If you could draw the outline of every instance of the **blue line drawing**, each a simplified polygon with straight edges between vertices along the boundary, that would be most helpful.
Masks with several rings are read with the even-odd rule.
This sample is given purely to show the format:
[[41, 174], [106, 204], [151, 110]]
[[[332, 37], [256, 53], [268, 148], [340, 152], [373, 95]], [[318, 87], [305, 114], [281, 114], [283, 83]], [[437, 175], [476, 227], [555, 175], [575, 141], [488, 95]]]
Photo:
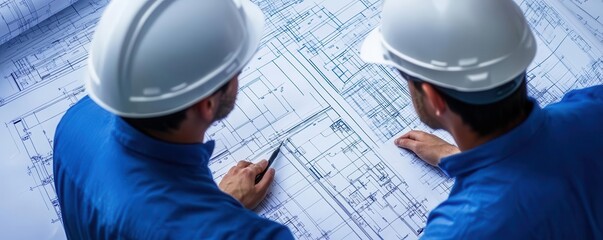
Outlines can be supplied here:
[[[274, 163], [278, 175], [267, 198], [256, 211], [261, 215], [287, 225], [296, 237], [302, 239], [416, 239], [420, 236], [429, 212], [446, 197], [454, 183], [438, 169], [427, 165], [411, 153], [396, 148], [392, 143], [393, 139], [412, 128], [432, 132], [450, 141], [450, 135], [428, 129], [416, 116], [406, 84], [394, 69], [363, 63], [359, 57], [359, 48], [366, 34], [379, 25], [381, 0], [304, 0], [296, 1], [274, 0], [254, 0], [267, 15], [267, 25], [261, 47], [254, 59], [241, 75], [237, 106], [228, 118], [213, 125], [207, 132], [207, 139], [216, 140], [216, 149], [209, 164], [217, 182], [238, 160], [259, 160], [267, 157], [278, 143], [285, 141], [280, 159]], [[0, 2], [0, 16], [20, 6], [19, 14], [35, 16], [37, 20], [29, 22], [10, 21], [0, 26], [0, 41], [7, 40], [0, 48], [0, 150], [18, 153], [20, 165], [14, 166], [0, 160], [0, 170], [33, 180], [18, 192], [2, 193], [9, 198], [23, 193], [50, 213], [43, 216], [20, 216], [25, 219], [40, 218], [50, 226], [61, 226], [60, 212], [53, 186], [52, 165], [52, 141], [56, 125], [64, 112], [85, 95], [83, 83], [91, 39], [97, 22], [108, 0], [50, 1], [57, 4], [45, 8], [33, 0], [5, 0]], [[558, 101], [567, 91], [603, 83], [603, 48], [601, 42], [601, 10], [599, 2], [591, 0], [515, 0], [525, 13], [536, 36], [539, 49], [535, 60], [528, 70], [529, 92], [543, 106]], [[1, 34], [4, 25], [10, 26], [12, 36]], [[23, 235], [0, 232], [0, 238]], [[30, 226], [41, 231], [48, 226]], [[23, 9], [37, 9], [28, 13]]]

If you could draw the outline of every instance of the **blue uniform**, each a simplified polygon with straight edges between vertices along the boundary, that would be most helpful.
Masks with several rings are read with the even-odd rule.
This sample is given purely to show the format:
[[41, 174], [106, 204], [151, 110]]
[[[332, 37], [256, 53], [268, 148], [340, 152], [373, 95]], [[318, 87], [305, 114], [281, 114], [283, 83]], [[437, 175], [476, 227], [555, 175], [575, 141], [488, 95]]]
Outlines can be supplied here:
[[457, 177], [448, 199], [430, 213], [424, 235], [424, 239], [603, 239], [603, 85], [589, 88], [570, 92], [559, 102], [542, 109], [535, 103], [527, 120], [511, 131], [476, 148], [442, 159], [439, 167], [451, 177]]
[[62, 119], [56, 131], [54, 151], [54, 173], [56, 189], [61, 207], [65, 230], [70, 239], [293, 239], [290, 231], [284, 226], [261, 217], [245, 208], [236, 200], [219, 189], [212, 178], [208, 163], [214, 147], [213, 141], [202, 144], [172, 144], [149, 137], [133, 128], [118, 117], [105, 111], [87, 97], [70, 109]]

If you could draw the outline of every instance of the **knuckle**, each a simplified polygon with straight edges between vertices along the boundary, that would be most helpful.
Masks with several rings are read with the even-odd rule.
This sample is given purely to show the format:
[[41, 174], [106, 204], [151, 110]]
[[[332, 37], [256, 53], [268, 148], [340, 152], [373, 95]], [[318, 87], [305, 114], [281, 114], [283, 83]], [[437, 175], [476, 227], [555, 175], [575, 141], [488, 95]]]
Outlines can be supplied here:
[[254, 173], [254, 171], [253, 170], [249, 168], [246, 168], [242, 170], [242, 174], [249, 176], [253, 175]]

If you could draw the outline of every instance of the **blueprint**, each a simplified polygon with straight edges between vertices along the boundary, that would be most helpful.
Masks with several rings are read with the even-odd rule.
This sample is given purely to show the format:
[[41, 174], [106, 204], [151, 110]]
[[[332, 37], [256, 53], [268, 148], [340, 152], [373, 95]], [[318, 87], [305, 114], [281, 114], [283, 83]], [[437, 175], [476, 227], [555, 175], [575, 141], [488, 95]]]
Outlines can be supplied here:
[[[255, 210], [261, 215], [287, 225], [297, 239], [416, 239], [420, 237], [430, 211], [446, 198], [454, 182], [437, 169], [429, 166], [407, 151], [396, 148], [392, 141], [398, 136], [412, 129], [434, 132], [420, 122], [414, 111], [406, 84], [392, 68], [364, 63], [359, 57], [359, 48], [366, 34], [379, 25], [382, 0], [254, 0], [267, 15], [265, 35], [258, 53], [241, 75], [237, 106], [227, 119], [216, 123], [207, 131], [207, 139], [216, 140], [216, 148], [209, 165], [217, 182], [238, 160], [258, 161], [268, 156], [283, 141], [281, 153], [272, 166], [277, 169], [276, 179], [265, 201]], [[52, 143], [56, 125], [66, 110], [87, 94], [82, 83], [94, 28], [108, 0], [81, 0], [43, 21], [39, 14], [37, 24], [0, 46], [0, 193], [0, 239], [65, 239], [53, 183], [52, 166]], [[568, 91], [603, 83], [602, 2], [593, 0], [515, 0], [525, 13], [537, 39], [538, 51], [535, 61], [528, 69], [529, 93], [543, 106], [556, 102]], [[451, 141], [450, 135], [436, 130], [437, 135]], [[75, 1], [54, 1], [58, 5]], [[37, 2], [15, 0], [8, 3]], [[7, 5], [1, 3], [0, 14]]]
[[563, 4], [566, 9], [560, 8], [563, 10], [569, 11], [569, 15], [573, 15], [577, 21], [579, 21], [581, 25], [593, 34], [594, 40], [600, 42], [598, 43], [603, 44], [603, 1], [589, 0], [560, 0], [559, 2]]
[[4, 43], [32, 27], [36, 26], [37, 24], [50, 17], [69, 6], [77, 0], [0, 0], [0, 44]]
[[55, 129], [64, 112], [85, 95], [82, 79], [88, 54], [88, 48], [94, 28], [102, 11], [108, 0], [86, 0], [77, 2], [0, 46], [0, 181], [0, 191], [3, 195], [0, 199], [0, 239], [66, 239], [61, 224], [60, 210], [54, 187], [52, 167], [52, 144]]

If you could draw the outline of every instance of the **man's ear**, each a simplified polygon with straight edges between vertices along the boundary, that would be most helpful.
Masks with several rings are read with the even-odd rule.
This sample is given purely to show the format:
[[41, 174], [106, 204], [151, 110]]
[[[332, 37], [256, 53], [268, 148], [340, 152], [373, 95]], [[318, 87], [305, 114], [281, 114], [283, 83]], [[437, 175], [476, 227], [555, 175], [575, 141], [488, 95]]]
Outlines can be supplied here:
[[444, 113], [447, 109], [447, 105], [445, 101], [439, 92], [432, 85], [427, 83], [423, 83], [421, 86], [423, 91], [426, 98], [426, 102], [431, 106], [434, 111], [433, 113], [435, 116], [439, 116]]
[[214, 95], [212, 95], [200, 101], [193, 105], [193, 109], [196, 113], [197, 116], [202, 120], [206, 122], [212, 122], [214, 119], [216, 112], [217, 112], [218, 100]]

